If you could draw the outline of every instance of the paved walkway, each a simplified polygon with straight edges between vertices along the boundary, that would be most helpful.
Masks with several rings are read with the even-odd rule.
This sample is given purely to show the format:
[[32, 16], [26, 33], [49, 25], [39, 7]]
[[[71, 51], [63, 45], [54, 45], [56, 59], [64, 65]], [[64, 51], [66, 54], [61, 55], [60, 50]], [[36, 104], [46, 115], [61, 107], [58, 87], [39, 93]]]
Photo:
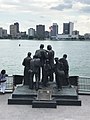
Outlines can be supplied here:
[[57, 108], [56, 109], [48, 108], [32, 108], [32, 106], [30, 105], [8, 105], [8, 99], [10, 95], [11, 94], [6, 94], [4, 95], [0, 95], [0, 120], [90, 120], [90, 96], [82, 96], [78, 97], [80, 98], [82, 102], [82, 106], [57, 106]]

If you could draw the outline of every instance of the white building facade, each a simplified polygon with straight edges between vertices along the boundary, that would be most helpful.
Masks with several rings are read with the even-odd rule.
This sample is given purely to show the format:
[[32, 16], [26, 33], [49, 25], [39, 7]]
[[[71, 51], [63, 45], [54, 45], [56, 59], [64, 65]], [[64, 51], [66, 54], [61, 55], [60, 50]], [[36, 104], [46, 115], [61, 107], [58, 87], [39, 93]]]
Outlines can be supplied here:
[[31, 28], [29, 29], [28, 30], [28, 37], [34, 37], [35, 35], [35, 29]]
[[56, 38], [57, 40], [64, 39], [78, 39], [79, 37], [79, 35], [71, 35], [65, 34], [67, 35], [59, 34], [58, 34]]
[[17, 37], [17, 29], [16, 25], [10, 25], [10, 34], [12, 37], [13, 38]]

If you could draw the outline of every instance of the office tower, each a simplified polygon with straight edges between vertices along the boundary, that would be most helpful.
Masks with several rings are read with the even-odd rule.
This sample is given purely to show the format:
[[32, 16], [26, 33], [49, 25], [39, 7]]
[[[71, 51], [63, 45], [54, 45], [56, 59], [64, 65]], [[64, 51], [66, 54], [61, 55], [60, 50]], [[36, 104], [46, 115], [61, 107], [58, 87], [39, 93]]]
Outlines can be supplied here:
[[56, 37], [58, 33], [58, 27], [57, 23], [53, 23], [53, 24], [50, 28], [50, 37]]
[[17, 22], [13, 24], [16, 26], [16, 30], [18, 34], [19, 32], [19, 23]]
[[11, 25], [10, 26], [10, 34], [12, 37], [13, 38], [17, 38], [19, 33], [19, 23], [15, 23]]
[[31, 28], [29, 29], [28, 30], [28, 37], [30, 38], [34, 38], [35, 36], [35, 29]]
[[10, 34], [12, 37], [13, 38], [17, 37], [17, 29], [15, 25], [10, 25]]
[[36, 25], [36, 37], [39, 39], [45, 39], [45, 25]]
[[68, 23], [63, 23], [63, 34], [67, 34], [72, 35], [73, 30], [74, 26], [74, 23], [70, 22]]

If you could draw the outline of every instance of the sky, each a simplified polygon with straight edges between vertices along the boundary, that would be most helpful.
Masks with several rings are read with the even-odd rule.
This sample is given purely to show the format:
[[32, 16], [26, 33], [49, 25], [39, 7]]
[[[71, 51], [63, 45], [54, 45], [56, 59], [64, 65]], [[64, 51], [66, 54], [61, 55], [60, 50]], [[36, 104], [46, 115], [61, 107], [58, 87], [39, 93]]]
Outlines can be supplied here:
[[7, 29], [9, 34], [9, 27], [10, 25], [16, 23], [14, 22], [19, 22], [20, 26], [20, 31], [28, 31], [29, 28], [33, 28], [36, 29], [36, 25], [41, 24], [45, 25], [45, 30], [48, 30], [49, 32], [49, 28], [53, 23], [57, 23], [59, 27], [59, 33], [61, 34], [63, 31], [63, 23], [74, 22], [74, 30], [76, 30], [80, 31], [81, 36], [82, 35], [86, 33], [90, 33], [90, 0], [0, 0], [0, 27], [3, 27], [3, 29]]

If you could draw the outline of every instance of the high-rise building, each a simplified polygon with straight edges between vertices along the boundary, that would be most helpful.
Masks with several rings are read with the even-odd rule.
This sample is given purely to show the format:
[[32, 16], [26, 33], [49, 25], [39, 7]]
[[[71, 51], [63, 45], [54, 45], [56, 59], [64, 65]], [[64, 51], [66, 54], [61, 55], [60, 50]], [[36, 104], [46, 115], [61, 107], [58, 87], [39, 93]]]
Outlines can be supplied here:
[[31, 28], [29, 29], [28, 30], [28, 37], [30, 38], [35, 37], [35, 29]]
[[16, 26], [16, 30], [18, 34], [19, 32], [19, 23], [17, 22], [13, 24]]
[[15, 23], [11, 25], [10, 26], [10, 34], [12, 37], [13, 38], [17, 38], [19, 33], [19, 23]]
[[74, 23], [70, 22], [68, 23], [63, 23], [63, 34], [67, 34], [72, 35], [73, 30], [74, 26]]
[[12, 37], [13, 38], [17, 37], [17, 29], [15, 25], [10, 25], [10, 34]]
[[53, 24], [50, 28], [50, 37], [56, 37], [58, 33], [58, 24], [57, 23], [53, 23]]
[[36, 37], [39, 39], [45, 39], [45, 25], [36, 25]]

